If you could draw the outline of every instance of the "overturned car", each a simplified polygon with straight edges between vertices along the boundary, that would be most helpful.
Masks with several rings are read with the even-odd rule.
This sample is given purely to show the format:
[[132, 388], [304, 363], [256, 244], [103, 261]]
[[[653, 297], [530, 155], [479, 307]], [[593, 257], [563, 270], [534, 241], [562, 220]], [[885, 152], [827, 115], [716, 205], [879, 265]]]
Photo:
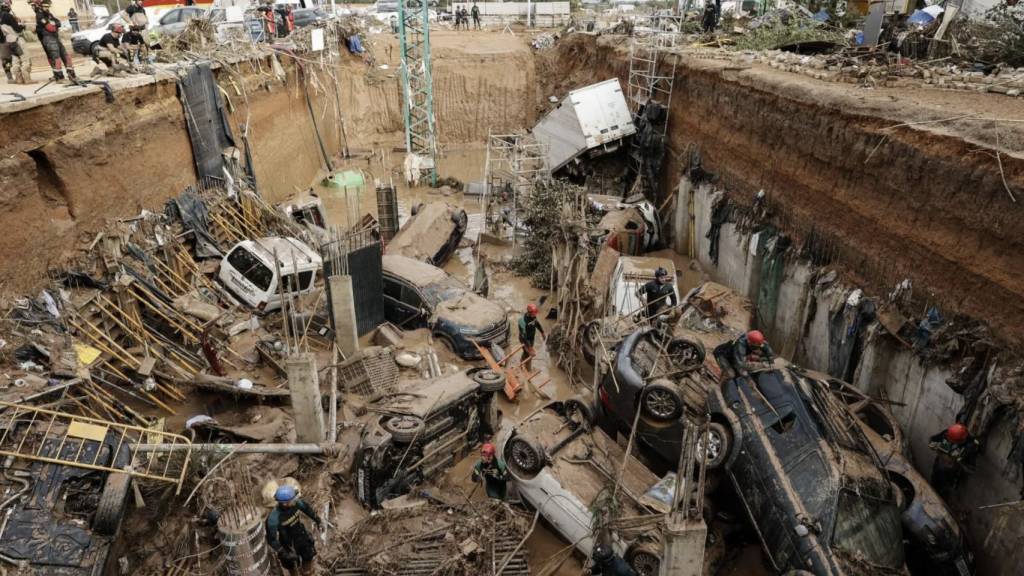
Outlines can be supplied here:
[[432, 202], [415, 206], [410, 218], [392, 239], [388, 247], [389, 253], [401, 255], [430, 263], [436, 266], [444, 266], [459, 245], [466, 231], [468, 224], [468, 217], [465, 210], [444, 202]]

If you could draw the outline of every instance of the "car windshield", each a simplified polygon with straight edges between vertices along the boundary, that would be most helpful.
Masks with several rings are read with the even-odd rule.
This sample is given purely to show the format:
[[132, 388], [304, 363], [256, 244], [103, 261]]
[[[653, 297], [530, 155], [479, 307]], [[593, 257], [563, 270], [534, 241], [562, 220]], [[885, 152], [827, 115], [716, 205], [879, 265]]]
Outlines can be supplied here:
[[467, 287], [453, 277], [447, 277], [421, 289], [425, 298], [431, 306], [435, 306], [441, 302], [457, 298], [467, 291]]
[[843, 490], [839, 495], [834, 536], [834, 544], [854, 556], [880, 566], [897, 569], [904, 565], [903, 546], [893, 545], [902, 541], [900, 512], [893, 503]]

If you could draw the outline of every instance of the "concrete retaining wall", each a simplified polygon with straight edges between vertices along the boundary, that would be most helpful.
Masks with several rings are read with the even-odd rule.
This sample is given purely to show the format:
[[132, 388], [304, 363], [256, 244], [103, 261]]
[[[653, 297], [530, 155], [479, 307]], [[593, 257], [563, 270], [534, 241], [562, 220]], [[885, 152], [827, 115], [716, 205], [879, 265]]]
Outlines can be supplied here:
[[[862, 352], [853, 384], [877, 397], [881, 390], [894, 402], [893, 412], [909, 440], [916, 467], [929, 478], [935, 453], [928, 448], [928, 438], [953, 423], [964, 399], [945, 383], [951, 374], [948, 367], [925, 364], [918, 353], [872, 331]], [[1024, 535], [1024, 512], [1007, 509], [978, 510], [979, 506], [1019, 500], [1021, 493], [1019, 482], [1007, 482], [1000, 475], [1013, 444], [1014, 423], [1008, 412], [999, 415], [984, 437], [985, 453], [979, 460], [977, 474], [966, 479], [957, 495], [954, 507], [969, 511], [966, 523], [979, 563], [979, 575], [1024, 574], [1024, 549], [1017, 545], [1018, 538]], [[787, 262], [784, 277], [778, 288], [777, 311], [773, 323], [760, 325], [779, 355], [816, 371], [829, 372], [828, 313], [842, 306], [851, 290], [834, 284], [818, 284], [814, 269], [803, 263]], [[685, 254], [691, 225], [697, 253], [693, 255], [713, 281], [727, 285], [756, 302], [760, 286], [761, 254], [751, 253], [752, 234], [738, 232], [734, 223], [722, 224], [718, 243], [719, 257], [717, 265], [712, 263], [709, 254], [711, 241], [706, 237], [710, 228], [712, 206], [722, 193], [705, 184], [695, 189], [685, 184], [680, 186], [674, 222], [682, 227], [676, 230], [676, 246]], [[691, 223], [687, 216], [692, 198], [694, 218]]]

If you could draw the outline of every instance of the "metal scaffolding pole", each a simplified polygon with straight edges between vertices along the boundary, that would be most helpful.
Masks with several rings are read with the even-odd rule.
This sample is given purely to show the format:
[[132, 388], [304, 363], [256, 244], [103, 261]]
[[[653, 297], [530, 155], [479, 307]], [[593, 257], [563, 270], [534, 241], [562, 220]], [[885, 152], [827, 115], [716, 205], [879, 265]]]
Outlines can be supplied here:
[[405, 132], [407, 154], [414, 155], [420, 159], [420, 173], [427, 176], [431, 187], [436, 186], [436, 149], [433, 107], [428, 8], [426, 0], [399, 0], [399, 31], [404, 103]]

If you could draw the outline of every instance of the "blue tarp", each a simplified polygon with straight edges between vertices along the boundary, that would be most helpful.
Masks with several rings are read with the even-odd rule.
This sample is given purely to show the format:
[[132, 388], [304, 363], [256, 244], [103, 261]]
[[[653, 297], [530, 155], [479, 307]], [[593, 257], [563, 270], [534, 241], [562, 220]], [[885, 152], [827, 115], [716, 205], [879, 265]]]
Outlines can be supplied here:
[[934, 21], [935, 17], [928, 13], [921, 10], [917, 10], [908, 18], [907, 22], [913, 24], [925, 25], [930, 23]]

